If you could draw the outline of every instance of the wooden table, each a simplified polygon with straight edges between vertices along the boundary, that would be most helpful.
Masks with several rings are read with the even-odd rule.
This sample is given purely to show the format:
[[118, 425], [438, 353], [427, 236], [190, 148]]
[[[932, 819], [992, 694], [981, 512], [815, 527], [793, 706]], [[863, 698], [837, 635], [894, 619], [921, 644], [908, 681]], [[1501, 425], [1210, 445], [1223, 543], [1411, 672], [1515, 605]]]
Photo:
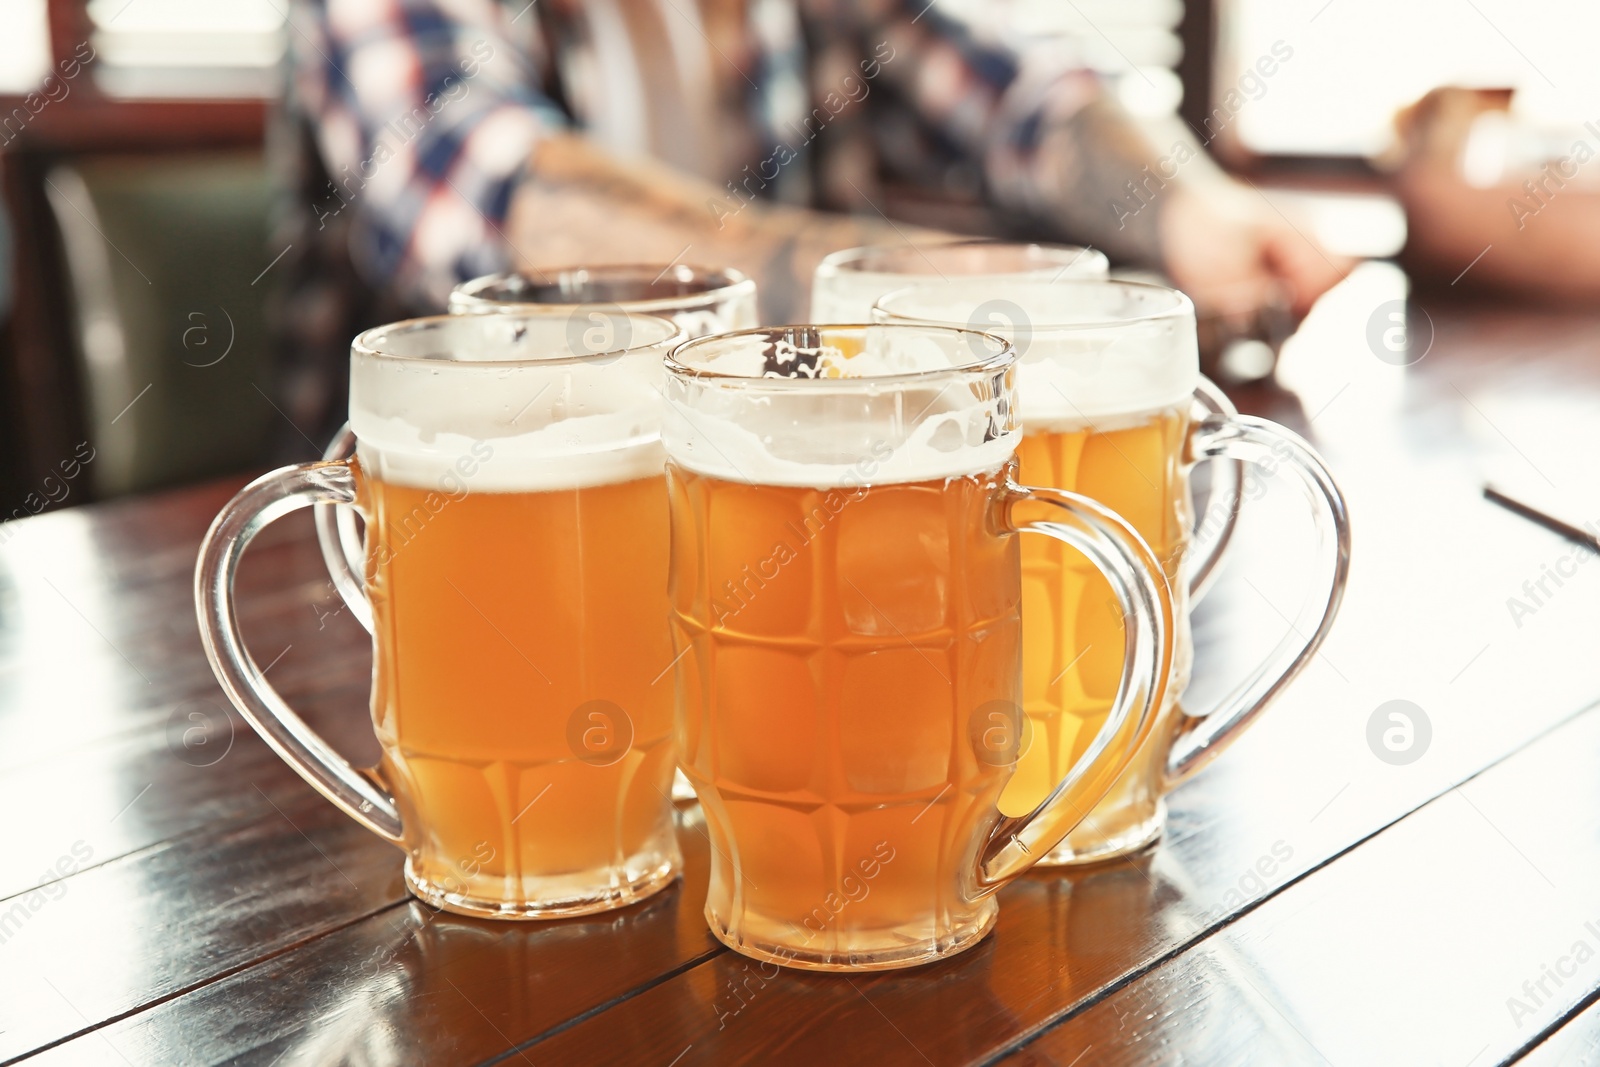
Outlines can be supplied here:
[[[1398, 1064], [1589, 1063], [1600, 1053], [1600, 721], [1600, 566], [1575, 566], [1572, 545], [1480, 498], [1481, 465], [1501, 458], [1560, 484], [1564, 455], [1589, 455], [1600, 395], [1600, 316], [1422, 300], [1434, 333], [1427, 358], [1408, 368], [1377, 360], [1366, 338], [1370, 320], [1404, 285], [1392, 267], [1368, 266], [1327, 298], [1286, 353], [1279, 388], [1240, 399], [1311, 434], [1343, 481], [1356, 525], [1355, 568], [1346, 607], [1325, 650], [1279, 706], [1223, 760], [1171, 797], [1169, 833], [1155, 851], [1090, 871], [1029, 875], [1003, 892], [997, 932], [968, 954], [923, 969], [855, 978], [789, 973], [765, 981], [710, 937], [701, 918], [709, 846], [692, 809], [681, 813], [686, 874], [673, 889], [625, 912], [550, 924], [492, 924], [432, 912], [406, 896], [398, 853], [321, 801], [226, 709], [197, 641], [190, 582], [198, 540], [238, 481], [32, 518], [0, 529], [0, 1060], [54, 1063], [617, 1063]], [[251, 648], [291, 703], [353, 757], [371, 757], [368, 641], [330, 589], [304, 511], [270, 529], [245, 561], [240, 602]], [[1290, 624], [1307, 520], [1288, 492], [1274, 491], [1243, 525], [1237, 556], [1198, 615], [1196, 701], [1219, 690]], [[1389, 765], [1368, 747], [1368, 719], [1395, 698], [1424, 709], [1432, 738], [1414, 763]], [[1546, 565], [1575, 573], [1518, 620], [1506, 605]]]

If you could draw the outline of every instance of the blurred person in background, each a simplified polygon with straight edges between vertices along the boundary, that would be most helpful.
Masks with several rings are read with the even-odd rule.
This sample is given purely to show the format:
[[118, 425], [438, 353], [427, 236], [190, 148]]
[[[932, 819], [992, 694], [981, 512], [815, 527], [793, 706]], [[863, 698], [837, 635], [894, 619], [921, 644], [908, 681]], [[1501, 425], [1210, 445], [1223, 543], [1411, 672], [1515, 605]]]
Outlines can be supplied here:
[[757, 278], [768, 321], [802, 319], [811, 271], [819, 258], [838, 248], [934, 237], [885, 215], [886, 186], [977, 197], [1014, 235], [1097, 246], [1117, 264], [1159, 269], [1203, 305], [1208, 293], [1276, 283], [1301, 313], [1348, 269], [1250, 189], [1225, 176], [1177, 121], [1134, 120], [1100, 81], [1047, 45], [1020, 48], [993, 25], [980, 25], [916, 0], [299, 0], [291, 15], [292, 83], [273, 157], [294, 169], [281, 229], [294, 248], [281, 318], [288, 331], [278, 385], [285, 406], [304, 433], [323, 441], [343, 418], [347, 341], [358, 328], [404, 315], [438, 312], [454, 283], [493, 271], [580, 264], [674, 262], [736, 267]]

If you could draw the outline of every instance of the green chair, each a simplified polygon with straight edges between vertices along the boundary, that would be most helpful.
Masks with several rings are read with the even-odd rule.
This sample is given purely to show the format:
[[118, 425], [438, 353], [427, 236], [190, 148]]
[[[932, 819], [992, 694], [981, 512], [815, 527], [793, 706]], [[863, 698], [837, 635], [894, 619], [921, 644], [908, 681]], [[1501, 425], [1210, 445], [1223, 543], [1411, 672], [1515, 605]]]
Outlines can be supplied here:
[[275, 251], [268, 247], [269, 179], [260, 152], [211, 152], [160, 156], [107, 155], [66, 159], [48, 171], [46, 193], [63, 241], [74, 310], [74, 329], [89, 430], [97, 455], [90, 467], [96, 497], [102, 498], [190, 481], [260, 463], [268, 420], [277, 418], [265, 376], [268, 348], [264, 304], [271, 277], [262, 277]]

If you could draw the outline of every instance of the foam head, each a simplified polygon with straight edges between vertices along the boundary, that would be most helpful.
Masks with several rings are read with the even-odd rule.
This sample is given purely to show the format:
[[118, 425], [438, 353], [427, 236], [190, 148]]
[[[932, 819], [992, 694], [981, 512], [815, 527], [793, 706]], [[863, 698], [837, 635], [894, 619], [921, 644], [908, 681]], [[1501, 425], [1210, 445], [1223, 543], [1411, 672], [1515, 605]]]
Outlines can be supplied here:
[[668, 359], [663, 436], [670, 460], [707, 475], [756, 484], [828, 488], [935, 480], [999, 469], [1013, 454], [1019, 437], [1013, 413], [1012, 346], [994, 335], [945, 327], [871, 326], [791, 326], [738, 332], [686, 343]]
[[979, 280], [992, 286], [1030, 280], [1052, 281], [1068, 278], [1105, 278], [1109, 264], [1102, 252], [1081, 247], [1002, 242], [989, 240], [966, 240], [927, 245], [868, 246], [835, 252], [824, 258], [814, 272], [810, 319], [816, 323], [863, 323], [872, 321], [871, 313], [874, 303], [887, 292], [942, 278]]
[[660, 472], [664, 460], [660, 442], [660, 391], [663, 358], [685, 335], [674, 323], [661, 317], [620, 313], [597, 325], [559, 309], [543, 313], [442, 316], [400, 322], [368, 330], [352, 344], [350, 417], [363, 467], [381, 480], [456, 494], [462, 491], [531, 491], [620, 482]]
[[573, 311], [586, 304], [609, 311], [659, 315], [676, 321], [691, 338], [756, 326], [758, 321], [756, 283], [732, 268], [708, 268], [684, 264], [646, 265], [571, 266], [532, 273], [507, 273], [485, 276], [457, 285], [449, 296], [448, 309], [452, 314], [497, 313], [562, 308]]
[[1103, 428], [1127, 418], [1187, 403], [1200, 379], [1193, 304], [1183, 292], [1138, 282], [1071, 280], [998, 284], [962, 279], [913, 286], [884, 296], [873, 311], [877, 321], [942, 323], [992, 331], [1012, 341], [1018, 352], [1017, 377], [1021, 420], [1027, 430], [1099, 426]]

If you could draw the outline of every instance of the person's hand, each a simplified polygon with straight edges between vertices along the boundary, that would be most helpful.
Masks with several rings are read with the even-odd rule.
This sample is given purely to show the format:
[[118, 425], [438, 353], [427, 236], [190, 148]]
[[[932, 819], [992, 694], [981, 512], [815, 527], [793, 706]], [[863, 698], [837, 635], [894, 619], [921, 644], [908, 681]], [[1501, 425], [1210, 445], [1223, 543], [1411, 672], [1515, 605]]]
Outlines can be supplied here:
[[1269, 300], [1276, 289], [1285, 296], [1297, 316], [1306, 313], [1317, 298], [1347, 275], [1355, 262], [1327, 251], [1310, 235], [1309, 227], [1292, 223], [1257, 193], [1228, 180], [1170, 189], [1159, 223], [1164, 268], [1175, 284], [1203, 308]]

